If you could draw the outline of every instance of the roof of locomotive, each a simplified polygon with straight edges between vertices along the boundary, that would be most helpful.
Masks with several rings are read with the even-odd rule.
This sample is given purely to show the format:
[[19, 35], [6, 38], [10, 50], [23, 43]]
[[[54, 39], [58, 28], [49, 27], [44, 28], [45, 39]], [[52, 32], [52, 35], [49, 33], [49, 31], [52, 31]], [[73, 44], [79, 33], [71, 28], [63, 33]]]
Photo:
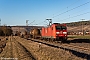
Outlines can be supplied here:
[[66, 26], [66, 24], [54, 23], [53, 24], [49, 26], [45, 26], [41, 28], [46, 28], [50, 27], [54, 25], [55, 26]]

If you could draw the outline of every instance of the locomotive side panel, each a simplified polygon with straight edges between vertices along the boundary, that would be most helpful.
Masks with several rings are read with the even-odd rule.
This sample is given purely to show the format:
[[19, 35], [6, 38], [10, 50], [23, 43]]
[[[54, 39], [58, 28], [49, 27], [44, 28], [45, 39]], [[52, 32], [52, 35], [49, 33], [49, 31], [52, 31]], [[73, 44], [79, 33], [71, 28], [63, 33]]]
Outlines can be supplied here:
[[53, 39], [51, 38], [58, 39], [64, 41], [67, 39], [67, 32], [66, 25], [64, 24], [52, 24], [52, 25], [46, 28], [43, 27], [42, 30], [42, 34], [41, 32], [42, 36], [42, 37], [49, 38]]
[[55, 38], [56, 34], [55, 36], [55, 30], [54, 26], [50, 26], [46, 28], [43, 27], [42, 30], [42, 34], [41, 32], [42, 37], [47, 38]]
[[45, 34], [45, 28], [42, 28], [41, 32], [41, 36], [44, 36]]
[[52, 36], [55, 40], [56, 38], [56, 31], [54, 23], [52, 26]]
[[50, 39], [52, 36], [52, 32], [53, 34], [51, 27], [48, 27], [48, 35]]

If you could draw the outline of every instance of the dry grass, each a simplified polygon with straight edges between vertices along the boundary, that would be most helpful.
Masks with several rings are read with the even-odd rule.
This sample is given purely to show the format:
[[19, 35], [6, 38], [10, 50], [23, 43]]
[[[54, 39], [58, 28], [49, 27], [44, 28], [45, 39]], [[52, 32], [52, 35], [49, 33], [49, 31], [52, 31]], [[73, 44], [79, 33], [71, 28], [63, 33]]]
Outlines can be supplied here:
[[0, 57], [7, 58], [17, 58], [19, 60], [32, 60], [32, 58], [26, 53], [28, 53], [20, 44], [19, 45], [17, 41], [16, 43], [16, 40], [10, 37], [9, 38], [9, 39], [6, 46], [4, 50], [0, 55]]
[[24, 39], [19, 38], [17, 41], [18, 41], [23, 45], [30, 51], [31, 51], [31, 52], [36, 59], [39, 60], [85, 60], [72, 54], [71, 52], [67, 51], [61, 49], [55, 48], [41, 44], [41, 47], [38, 46], [40, 45], [36, 42], [29, 41]]
[[4, 49], [5, 47], [7, 42], [5, 38], [4, 37], [0, 37], [0, 54]]
[[[17, 37], [15, 37], [16, 41], [20, 42], [30, 53], [31, 51], [31, 53], [36, 59], [37, 60], [85, 60], [72, 54], [71, 52], [67, 51], [57, 48], [52, 47], [42, 44], [40, 44], [36, 42], [32, 42], [32, 41]], [[11, 42], [9, 37], [9, 41], [8, 39], [7, 44], [4, 50], [0, 55], [0, 57], [5, 57], [9, 58], [7, 57], [13, 58], [11, 57], [16, 58], [20, 59], [18, 60], [23, 60], [21, 59], [26, 60], [33, 60], [29, 58], [31, 57], [28, 57], [27, 52], [19, 45], [18, 44], [18, 43], [14, 41], [14, 38]]]

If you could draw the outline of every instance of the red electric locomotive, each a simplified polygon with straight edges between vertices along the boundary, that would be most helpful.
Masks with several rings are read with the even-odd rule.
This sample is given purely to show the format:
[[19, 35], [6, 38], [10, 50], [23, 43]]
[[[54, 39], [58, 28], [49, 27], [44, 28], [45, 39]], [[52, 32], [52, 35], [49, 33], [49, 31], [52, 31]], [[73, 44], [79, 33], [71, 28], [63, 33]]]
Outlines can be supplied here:
[[54, 23], [52, 25], [47, 27], [43, 27], [41, 31], [41, 36], [44, 38], [54, 39], [64, 41], [68, 40], [67, 39], [67, 29], [66, 24]]

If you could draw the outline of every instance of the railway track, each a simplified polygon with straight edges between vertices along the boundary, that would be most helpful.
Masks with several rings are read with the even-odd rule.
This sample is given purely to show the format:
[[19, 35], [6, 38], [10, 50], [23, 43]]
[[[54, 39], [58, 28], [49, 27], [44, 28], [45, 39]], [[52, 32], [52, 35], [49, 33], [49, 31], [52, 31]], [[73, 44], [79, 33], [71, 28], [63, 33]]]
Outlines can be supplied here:
[[[28, 40], [18, 37], [9, 37], [7, 41], [7, 42], [6, 46], [4, 50], [0, 55], [0, 57], [5, 58], [17, 58], [17, 60], [36, 60], [40, 58], [36, 56], [38, 55], [33, 53], [35, 52], [36, 54], [38, 50], [39, 51], [39, 53], [42, 49], [38, 47], [39, 43], [41, 46], [46, 46], [44, 45], [51, 47], [52, 49], [52, 47], [61, 49], [68, 50], [71, 52], [71, 51], [76, 52], [82, 53], [86, 55], [82, 56], [87, 58], [85, 59], [90, 59], [90, 48], [87, 48], [75, 45], [64, 43], [65, 44], [55, 41], [57, 42], [52, 42], [43, 40], [35, 39], [28, 39]], [[33, 44], [33, 42], [37, 42], [35, 46], [31, 45], [33, 46], [30, 46], [31, 42]], [[33, 50], [32, 52], [32, 49], [31, 51], [32, 47], [34, 48], [35, 47], [36, 47], [37, 50]], [[40, 54], [44, 55], [41, 53], [40, 53]]]
[[18, 54], [18, 58], [21, 60], [26, 60], [24, 59], [29, 60], [36, 60], [28, 50], [21, 44], [17, 41], [15, 40], [14, 44], [18, 45], [16, 47], [17, 50], [18, 48], [17, 52]]
[[[90, 48], [88, 48], [81, 46], [83, 47], [79, 46], [70, 44], [64, 43], [60, 43], [54, 42], [46, 41], [35, 39], [31, 39], [31, 41], [37, 42], [43, 44], [54, 47], [59, 48], [66, 49], [67, 50], [71, 50], [81, 53], [85, 54], [90, 55]], [[82, 42], [81, 44], [83, 44]]]
[[17, 41], [16, 40], [15, 38], [11, 36], [11, 38], [10, 36], [6, 47], [4, 51], [5, 52], [2, 52], [0, 56], [2, 60], [5, 59], [9, 59], [22, 60], [36, 60], [28, 50], [21, 44]]
[[90, 55], [90, 48], [87, 48], [78, 46], [66, 44], [62, 44], [61, 47], [66, 48], [72, 50], [74, 50], [78, 52], [83, 53]]
[[[51, 47], [62, 49], [72, 52], [73, 54], [77, 54], [77, 56], [88, 59], [90, 59], [90, 48], [83, 47], [76, 45], [64, 43], [65, 44], [55, 41], [57, 42], [44, 41], [46, 40], [33, 39], [29, 38], [28, 41], [24, 41], [27, 40], [19, 37], [18, 37], [16, 38], [18, 42], [19, 42], [24, 45], [28, 48], [29, 48], [30, 43], [31, 45], [31, 40], [33, 42], [37, 42], [37, 46], [38, 45], [40, 44], [41, 48], [44, 44], [45, 47], [45, 45]], [[21, 39], [22, 40], [19, 40], [17, 39]], [[30, 40], [30, 41], [29, 42], [29, 40]], [[25, 42], [25, 43], [24, 44], [24, 42]], [[83, 44], [83, 43], [82, 42], [82, 44]], [[27, 44], [27, 45], [26, 46], [26, 44]], [[32, 47], [33, 47], [33, 46], [32, 45]]]

